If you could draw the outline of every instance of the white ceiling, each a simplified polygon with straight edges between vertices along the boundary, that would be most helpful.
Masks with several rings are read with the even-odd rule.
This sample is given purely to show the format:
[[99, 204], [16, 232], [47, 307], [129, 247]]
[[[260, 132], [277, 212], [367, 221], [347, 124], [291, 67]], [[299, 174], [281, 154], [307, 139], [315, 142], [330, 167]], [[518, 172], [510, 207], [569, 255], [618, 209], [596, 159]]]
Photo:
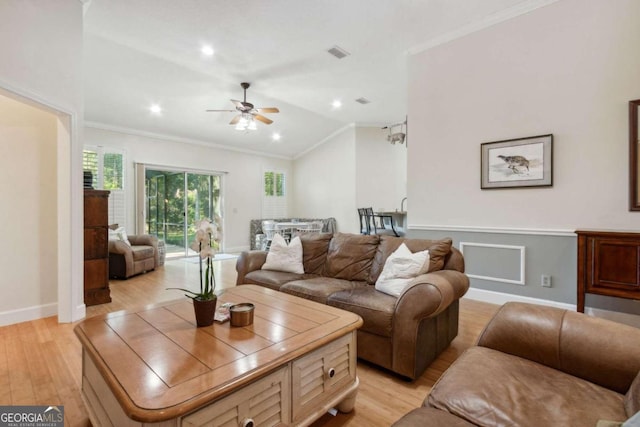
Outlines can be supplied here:
[[[85, 121], [91, 126], [127, 130], [293, 158], [349, 124], [384, 126], [404, 120], [407, 110], [407, 52], [437, 44], [546, 4], [551, 0], [181, 0], [91, 0], [86, 4], [84, 54], [85, 76]], [[242, 99], [242, 81], [251, 82], [246, 99], [259, 107], [279, 107], [280, 114], [265, 114], [275, 121], [270, 125], [258, 124], [258, 131], [239, 132], [228, 123], [236, 113], [206, 113], [205, 109], [233, 109], [230, 99]], [[325, 52], [336, 44], [352, 54], [339, 60]], [[206, 43], [215, 49], [214, 57], [205, 58], [199, 50]], [[151, 103], [158, 103], [164, 111], [159, 116], [149, 113]], [[360, 96], [372, 101], [365, 106], [354, 102]], [[344, 104], [339, 110], [330, 106], [336, 98]], [[280, 142], [271, 141], [273, 131], [282, 134]]]

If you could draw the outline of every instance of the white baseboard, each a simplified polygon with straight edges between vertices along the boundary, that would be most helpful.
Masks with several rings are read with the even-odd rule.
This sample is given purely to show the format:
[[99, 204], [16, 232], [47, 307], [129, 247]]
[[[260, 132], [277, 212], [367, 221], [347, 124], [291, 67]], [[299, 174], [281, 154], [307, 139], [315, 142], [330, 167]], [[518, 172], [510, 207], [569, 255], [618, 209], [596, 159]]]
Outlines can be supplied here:
[[[535, 298], [493, 291], [474, 288], [470, 288], [464, 298], [481, 301], [498, 305], [502, 305], [508, 302], [519, 302], [550, 306], [575, 311], [577, 305]], [[618, 322], [640, 328], [640, 315], [636, 315], [618, 312], [589, 307], [585, 307], [585, 314]]]
[[73, 314], [73, 321], [77, 321], [85, 318], [86, 316], [86, 306], [83, 302], [82, 304], [78, 305], [75, 310]]
[[57, 302], [43, 305], [29, 307], [8, 311], [0, 312], [0, 326], [4, 326], [38, 319], [57, 315], [58, 311]]

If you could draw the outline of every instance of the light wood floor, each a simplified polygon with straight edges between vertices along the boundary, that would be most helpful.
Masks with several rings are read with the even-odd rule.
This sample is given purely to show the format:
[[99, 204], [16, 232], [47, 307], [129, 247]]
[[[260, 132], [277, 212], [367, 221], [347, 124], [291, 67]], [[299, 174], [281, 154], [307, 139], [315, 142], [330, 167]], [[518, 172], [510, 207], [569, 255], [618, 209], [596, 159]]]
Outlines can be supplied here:
[[[91, 426], [80, 396], [81, 378], [81, 347], [73, 332], [74, 324], [58, 324], [56, 316], [0, 328], [0, 405], [64, 405], [66, 426]], [[452, 344], [427, 370], [420, 378], [413, 382], [408, 382], [390, 373], [363, 362], [358, 362], [358, 374], [361, 383], [355, 409], [351, 414], [326, 415], [315, 423], [313, 427], [353, 426], [388, 426], [407, 412], [420, 405], [437, 379], [460, 354], [474, 343], [481, 330], [497, 309], [495, 305], [463, 299], [461, 303], [459, 335]], [[198, 265], [182, 260], [172, 260], [156, 271], [123, 281], [111, 281], [111, 303], [87, 308], [87, 316], [126, 309], [183, 297], [181, 292], [164, 288], [176, 286], [198, 286]], [[216, 262], [216, 275], [219, 289], [236, 285], [235, 259]]]

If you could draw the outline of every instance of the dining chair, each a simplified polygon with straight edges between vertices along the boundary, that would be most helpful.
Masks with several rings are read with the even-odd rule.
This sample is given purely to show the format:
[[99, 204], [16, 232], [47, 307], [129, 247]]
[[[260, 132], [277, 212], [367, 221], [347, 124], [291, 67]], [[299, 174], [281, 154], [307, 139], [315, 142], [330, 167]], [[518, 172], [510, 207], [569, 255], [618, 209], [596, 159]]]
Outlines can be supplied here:
[[[374, 213], [372, 208], [365, 208], [366, 216], [368, 217], [368, 221], [370, 234], [385, 235], [392, 235], [398, 237], [401, 235], [396, 231], [393, 221], [393, 217], [391, 215], [377, 214]], [[387, 227], [388, 224], [390, 228]]]
[[269, 250], [271, 243], [276, 232], [276, 225], [275, 221], [271, 220], [262, 221], [262, 232], [264, 233], [265, 237], [264, 241], [263, 246], [260, 250]]
[[360, 222], [360, 234], [367, 235], [371, 234], [371, 225], [369, 216], [367, 214], [366, 208], [359, 208], [357, 209], [358, 213]]

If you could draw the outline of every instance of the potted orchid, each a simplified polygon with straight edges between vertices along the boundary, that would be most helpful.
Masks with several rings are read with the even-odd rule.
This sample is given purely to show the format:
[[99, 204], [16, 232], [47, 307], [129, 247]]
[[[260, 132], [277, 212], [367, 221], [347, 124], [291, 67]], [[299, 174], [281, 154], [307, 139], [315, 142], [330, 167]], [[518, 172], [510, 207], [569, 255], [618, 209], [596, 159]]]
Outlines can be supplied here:
[[[171, 289], [178, 289], [187, 293], [185, 295], [193, 300], [194, 309], [196, 317], [196, 322], [198, 326], [207, 326], [212, 325], [215, 313], [217, 298], [215, 292], [216, 284], [213, 266], [213, 259], [220, 242], [221, 236], [217, 224], [218, 218], [213, 222], [207, 218], [196, 222], [196, 232], [195, 239], [190, 248], [199, 253], [200, 291], [196, 292], [183, 288], [168, 288]], [[203, 272], [203, 260], [205, 265]]]

